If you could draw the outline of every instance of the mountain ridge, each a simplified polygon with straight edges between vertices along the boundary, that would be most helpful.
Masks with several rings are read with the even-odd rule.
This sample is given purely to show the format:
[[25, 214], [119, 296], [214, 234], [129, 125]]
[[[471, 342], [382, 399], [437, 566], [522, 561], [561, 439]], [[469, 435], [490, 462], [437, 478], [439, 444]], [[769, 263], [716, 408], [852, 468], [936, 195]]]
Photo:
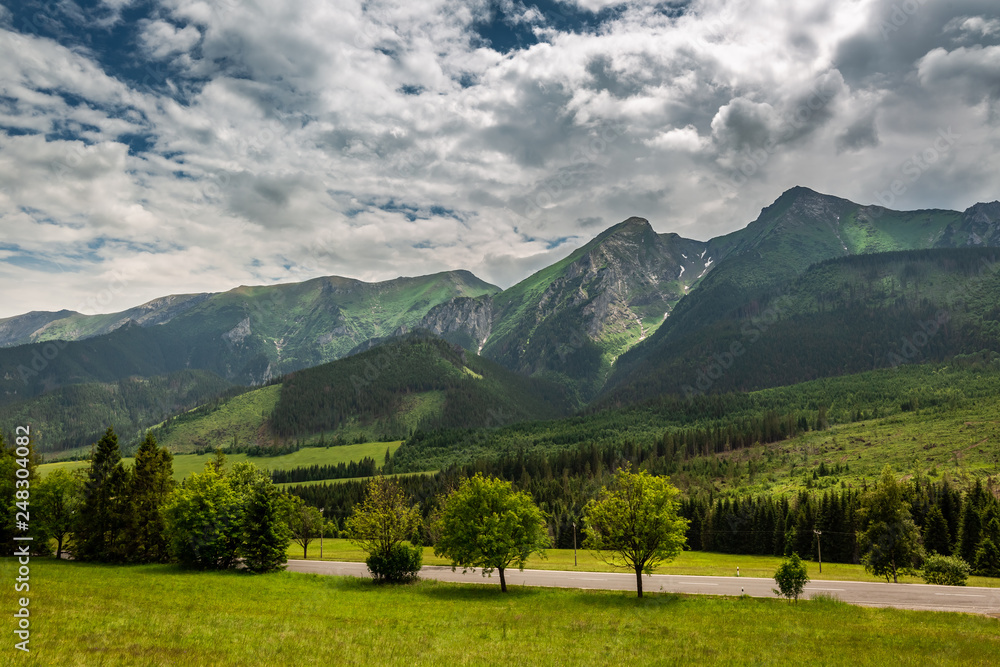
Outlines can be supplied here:
[[[96, 317], [92, 327], [116, 327], [102, 334], [54, 346], [50, 339], [15, 347], [0, 347], [0, 404], [30, 399], [71, 383], [115, 382], [123, 377], [164, 375], [188, 368], [209, 371], [228, 381], [249, 386], [268, 382], [285, 374], [369, 350], [407, 333], [426, 331], [512, 371], [552, 383], [578, 408], [612, 396], [635, 398], [638, 393], [624, 386], [677, 389], [671, 382], [637, 382], [650, 373], [675, 372], [699, 361], [696, 354], [679, 361], [675, 352], [702, 333], [716, 337], [756, 315], [815, 266], [835, 259], [892, 251], [1000, 246], [1000, 202], [977, 203], [963, 212], [932, 209], [904, 212], [858, 204], [799, 186], [786, 191], [742, 229], [704, 241], [656, 231], [645, 218], [630, 217], [610, 227], [562, 259], [502, 291], [463, 269], [370, 284], [340, 275], [271, 286], [242, 286], [220, 293], [163, 297], [127, 311]], [[51, 336], [69, 329], [73, 313], [56, 311], [0, 320], [9, 338], [33, 329]], [[804, 321], [834, 322], [803, 311]], [[796, 380], [795, 374], [772, 372], [770, 376]], [[809, 289], [837, 291], [813, 281]], [[832, 372], [821, 363], [813, 373]], [[861, 281], [857, 289], [877, 289]]]

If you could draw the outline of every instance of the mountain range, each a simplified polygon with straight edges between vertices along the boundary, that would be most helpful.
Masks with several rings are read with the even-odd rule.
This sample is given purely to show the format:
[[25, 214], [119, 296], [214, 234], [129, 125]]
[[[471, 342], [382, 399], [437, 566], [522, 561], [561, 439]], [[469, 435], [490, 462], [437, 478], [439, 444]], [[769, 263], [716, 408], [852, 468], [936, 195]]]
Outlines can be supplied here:
[[[597, 408], [640, 402], [660, 394], [746, 390], [912, 362], [996, 350], [1000, 339], [995, 247], [1000, 245], [1000, 202], [977, 204], [964, 211], [928, 210], [902, 212], [866, 206], [798, 187], [788, 190], [742, 229], [704, 242], [656, 232], [646, 219], [632, 217], [610, 228], [563, 259], [503, 291], [462, 270], [371, 284], [335, 276], [294, 284], [238, 288], [223, 293], [168, 296], [119, 313], [89, 316], [67, 311], [27, 314], [0, 320], [0, 414], [22, 414], [36, 402], [47, 399], [48, 410], [80, 409], [67, 390], [76, 385], [106, 388], [134, 378], [159, 378], [187, 370], [182, 395], [168, 395], [161, 407], [129, 421], [137, 430], [159, 421], [204, 394], [280, 381], [312, 367], [338, 364], [407, 335], [436, 336], [466, 351], [465, 368], [492, 363], [490, 373], [512, 372], [539, 382], [530, 389], [551, 398], [545, 410], [518, 412], [523, 418], [540, 418], [574, 408]], [[63, 430], [45, 448], [62, 449], [84, 436]], [[420, 348], [440, 358], [454, 358], [437, 348]], [[504, 376], [504, 396], [513, 391], [512, 376]], [[479, 424], [482, 420], [453, 420], [448, 424]], [[330, 377], [350, 377], [332, 369]], [[205, 392], [191, 385], [203, 380]]]

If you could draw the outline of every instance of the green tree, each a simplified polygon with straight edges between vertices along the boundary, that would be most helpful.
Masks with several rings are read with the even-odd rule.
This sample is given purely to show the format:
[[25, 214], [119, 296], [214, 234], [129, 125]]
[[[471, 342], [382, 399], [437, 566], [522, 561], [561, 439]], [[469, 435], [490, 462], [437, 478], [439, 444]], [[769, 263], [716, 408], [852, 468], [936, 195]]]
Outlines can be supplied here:
[[923, 532], [923, 541], [924, 547], [928, 554], [939, 554], [943, 556], [947, 556], [951, 554], [951, 542], [947, 522], [942, 512], [939, 507], [935, 506], [928, 513]]
[[74, 558], [86, 561], [124, 562], [127, 558], [124, 537], [129, 530], [133, 519], [128, 500], [130, 473], [121, 460], [118, 437], [110, 426], [103, 436], [92, 448], [90, 463], [83, 491], [84, 499], [74, 531]]
[[914, 573], [922, 557], [919, 533], [910, 515], [901, 485], [896, 480], [891, 468], [886, 465], [876, 486], [862, 497], [858, 513], [861, 530], [858, 535], [858, 543], [862, 562], [868, 572], [876, 576], [883, 576], [897, 583], [899, 574]]
[[242, 500], [234, 490], [228, 479], [208, 463], [204, 472], [191, 475], [183, 484], [173, 492], [165, 510], [168, 537], [172, 556], [185, 566], [200, 569], [227, 569], [236, 563], [239, 548], [242, 544], [243, 508]]
[[635, 572], [638, 597], [642, 597], [642, 573], [651, 574], [654, 568], [679, 554], [685, 545], [688, 520], [678, 516], [679, 492], [666, 477], [654, 477], [643, 471], [635, 473], [619, 468], [611, 488], [603, 487], [597, 499], [591, 500], [584, 509], [585, 547], [595, 551], [601, 560], [614, 567], [628, 568]]
[[152, 433], [147, 433], [136, 454], [129, 495], [129, 502], [133, 516], [126, 539], [130, 553], [129, 560], [141, 563], [162, 562], [170, 558], [163, 511], [167, 503], [174, 485], [172, 464], [173, 456], [167, 449], [159, 447]]
[[80, 478], [63, 469], [55, 469], [37, 484], [34, 504], [37, 508], [37, 515], [41, 525], [42, 532], [49, 538], [56, 540], [56, 557], [60, 558], [68, 537], [72, 533], [76, 518], [75, 514], [81, 505], [83, 484]]
[[309, 544], [320, 536], [323, 518], [320, 512], [317, 508], [307, 505], [299, 496], [292, 496], [290, 500], [290, 507], [288, 519], [288, 523], [292, 538], [297, 544], [303, 548], [303, 558], [308, 558], [307, 551]]
[[796, 601], [802, 595], [805, 586], [809, 581], [805, 564], [801, 560], [797, 553], [793, 553], [789, 558], [785, 559], [776, 571], [774, 577], [779, 589], [773, 589], [774, 593]]
[[545, 527], [545, 514], [536, 506], [529, 493], [513, 490], [512, 483], [479, 474], [465, 480], [443, 500], [436, 531], [441, 535], [434, 548], [435, 554], [450, 559], [453, 567], [481, 568], [484, 576], [491, 574], [494, 569], [499, 573], [502, 592], [506, 592], [505, 569], [513, 564], [522, 570], [531, 553], [542, 553], [548, 542]]
[[289, 497], [279, 489], [265, 472], [258, 470], [243, 496], [242, 529], [242, 541], [239, 550], [246, 568], [252, 573], [263, 573], [283, 569], [287, 560], [287, 553], [291, 540], [291, 534], [286, 519], [289, 513]]
[[961, 516], [957, 550], [960, 557], [967, 562], [971, 563], [975, 562], [976, 551], [982, 538], [982, 519], [970, 493], [969, 493], [964, 500]]
[[982, 540], [976, 552], [974, 567], [976, 574], [981, 576], [996, 577], [1000, 577], [1000, 550], [992, 540], [987, 537]]
[[364, 500], [347, 520], [346, 527], [348, 538], [369, 554], [366, 561], [373, 577], [380, 581], [398, 581], [410, 579], [416, 576], [420, 569], [421, 553], [418, 547], [409, 548], [401, 544], [419, 530], [421, 523], [420, 510], [412, 504], [399, 484], [394, 480], [379, 476], [369, 482]]

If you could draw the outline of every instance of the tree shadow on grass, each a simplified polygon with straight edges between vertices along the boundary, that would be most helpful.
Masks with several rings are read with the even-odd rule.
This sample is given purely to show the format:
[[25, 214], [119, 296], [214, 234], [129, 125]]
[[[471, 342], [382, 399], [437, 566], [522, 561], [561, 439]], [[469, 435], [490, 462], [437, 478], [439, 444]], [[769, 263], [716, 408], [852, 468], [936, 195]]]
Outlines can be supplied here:
[[538, 597], [539, 589], [532, 587], [509, 585], [506, 593], [501, 592], [498, 578], [496, 584], [464, 583], [443, 582], [432, 580], [423, 580], [414, 590], [431, 599], [442, 601], [498, 601], [515, 600]]
[[682, 594], [644, 590], [644, 597], [638, 598], [635, 591], [589, 590], [579, 590], [576, 600], [583, 604], [605, 609], [612, 608], [623, 610], [633, 610], [639, 608], [658, 608], [675, 607], [684, 603], [687, 597]]

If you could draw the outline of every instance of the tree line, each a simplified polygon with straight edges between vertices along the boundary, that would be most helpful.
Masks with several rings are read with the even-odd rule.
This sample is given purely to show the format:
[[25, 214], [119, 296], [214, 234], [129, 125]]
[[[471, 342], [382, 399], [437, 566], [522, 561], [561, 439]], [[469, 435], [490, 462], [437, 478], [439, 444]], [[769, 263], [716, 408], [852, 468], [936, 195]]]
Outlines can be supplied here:
[[[420, 507], [425, 518], [433, 511], [433, 498], [468, 477], [483, 474], [506, 480], [532, 495], [547, 516], [548, 531], [556, 548], [572, 547], [575, 524], [582, 525], [582, 510], [618, 468], [632, 466], [658, 476], [689, 473], [694, 466], [705, 466], [713, 476], [738, 463], [714, 457], [684, 461], [687, 440], [667, 436], [647, 447], [626, 440], [614, 446], [591, 445], [553, 452], [520, 450], [449, 468], [437, 474], [400, 478], [399, 482]], [[696, 550], [781, 556], [795, 553], [815, 560], [821, 547], [823, 560], [858, 564], [863, 556], [857, 539], [865, 524], [861, 509], [868, 485], [859, 489], [806, 490], [790, 496], [766, 494], [722, 497], [697, 492], [680, 501], [680, 515], [690, 522], [686, 532], [688, 548]], [[1000, 577], [1000, 560], [994, 555], [1000, 538], [1000, 503], [979, 479], [964, 494], [948, 481], [933, 482], [919, 476], [902, 485], [902, 497], [926, 553], [962, 557], [977, 573]], [[327, 516], [341, 524], [364, 495], [364, 485], [357, 482], [293, 487], [289, 490], [309, 504], [324, 508]]]
[[[33, 460], [30, 472], [33, 550], [46, 555], [52, 541], [58, 558], [68, 549], [75, 560], [119, 564], [176, 562], [199, 569], [225, 569], [240, 566], [252, 572], [264, 572], [282, 568], [297, 518], [295, 501], [273, 484], [268, 474], [249, 463], [240, 463], [227, 470], [222, 452], [204, 470], [178, 484], [173, 481], [172, 455], [148, 433], [136, 452], [134, 466], [128, 468], [123, 462], [117, 433], [110, 426], [92, 449], [88, 467], [72, 473], [57, 468], [40, 480]], [[3, 541], [9, 544], [14, 534], [13, 513], [9, 504], [4, 504]], [[10, 468], [15, 451], [0, 436], [0, 470]]]
[[271, 471], [271, 479], [275, 484], [300, 482], [318, 480], [370, 477], [375, 475], [380, 471], [373, 457], [365, 457], [359, 461], [352, 461], [347, 463], [341, 462], [335, 465], [314, 465], [306, 467], [299, 467], [287, 470], [277, 470]]

